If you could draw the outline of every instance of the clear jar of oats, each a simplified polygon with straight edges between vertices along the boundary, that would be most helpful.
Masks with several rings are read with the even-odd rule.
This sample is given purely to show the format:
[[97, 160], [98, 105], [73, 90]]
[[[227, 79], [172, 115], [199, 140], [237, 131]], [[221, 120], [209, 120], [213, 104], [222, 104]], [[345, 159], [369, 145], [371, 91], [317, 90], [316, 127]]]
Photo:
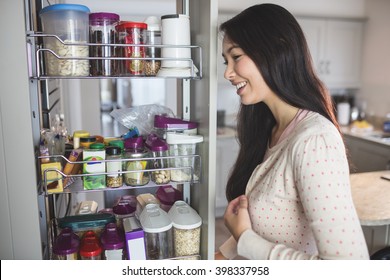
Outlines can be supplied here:
[[200, 246], [201, 228], [202, 220], [198, 213], [185, 202], [181, 200], [176, 201], [169, 211], [168, 214], [172, 222], [173, 228], [174, 251], [175, 257], [190, 256], [195, 255], [199, 255], [200, 251]]

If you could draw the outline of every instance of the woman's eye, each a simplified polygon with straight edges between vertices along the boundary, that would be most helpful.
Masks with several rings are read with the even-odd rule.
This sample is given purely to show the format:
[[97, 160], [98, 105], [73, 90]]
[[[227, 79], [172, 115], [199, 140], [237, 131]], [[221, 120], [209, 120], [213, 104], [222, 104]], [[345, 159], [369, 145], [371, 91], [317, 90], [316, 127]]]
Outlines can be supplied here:
[[236, 55], [232, 56], [234, 60], [238, 60], [241, 56], [242, 55]]

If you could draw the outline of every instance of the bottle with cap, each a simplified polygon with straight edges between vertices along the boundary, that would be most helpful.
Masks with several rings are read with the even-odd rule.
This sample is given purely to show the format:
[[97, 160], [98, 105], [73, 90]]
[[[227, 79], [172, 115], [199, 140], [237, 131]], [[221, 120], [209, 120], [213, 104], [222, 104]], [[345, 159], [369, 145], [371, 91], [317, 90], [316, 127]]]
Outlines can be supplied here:
[[150, 180], [149, 172], [145, 171], [149, 168], [149, 160], [144, 158], [151, 157], [149, 152], [144, 145], [142, 136], [134, 138], [125, 139], [124, 165], [123, 169], [125, 173], [123, 174], [124, 180], [126, 185], [131, 186], [142, 186], [148, 184]]
[[152, 155], [155, 158], [151, 162], [151, 167], [156, 170], [151, 172], [151, 178], [153, 182], [160, 185], [169, 183], [171, 179], [170, 171], [168, 167], [169, 160], [168, 162], [169, 149], [168, 145], [165, 140], [161, 139], [154, 133], [148, 135], [145, 143], [147, 148], [151, 151]]
[[102, 255], [103, 259], [108, 260], [120, 260], [124, 259], [124, 250], [123, 250], [125, 245], [123, 232], [118, 229], [115, 223], [108, 223], [105, 227], [101, 235], [100, 239], [103, 251]]
[[84, 130], [76, 130], [78, 131], [74, 131], [73, 136], [73, 147], [74, 149], [78, 149], [80, 146], [80, 139], [81, 137], [85, 137], [85, 138], [90, 136], [90, 133], [88, 131]]
[[[161, 30], [159, 17], [151, 16], [146, 18], [145, 22], [147, 25], [146, 35], [146, 39], [145, 44], [148, 45], [161, 45]], [[159, 70], [161, 65], [161, 60], [145, 60], [145, 76], [155, 76]], [[161, 47], [147, 46], [146, 49], [146, 58], [161, 58]]]
[[121, 162], [122, 156], [122, 150], [120, 147], [114, 146], [108, 146], [110, 147], [106, 147], [106, 159], [108, 160], [106, 163], [106, 170], [107, 174], [106, 179], [107, 187], [112, 188], [114, 188], [121, 187], [123, 183], [122, 174], [122, 160]]

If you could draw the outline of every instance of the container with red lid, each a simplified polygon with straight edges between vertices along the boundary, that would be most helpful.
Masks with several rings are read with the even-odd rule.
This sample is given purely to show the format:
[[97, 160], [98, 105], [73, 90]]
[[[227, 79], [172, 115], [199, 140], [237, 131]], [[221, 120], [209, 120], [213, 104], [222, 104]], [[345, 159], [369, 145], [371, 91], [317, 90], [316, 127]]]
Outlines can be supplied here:
[[102, 247], [98, 237], [97, 236], [94, 231], [87, 231], [84, 235], [81, 241], [81, 243], [79, 253], [82, 260], [101, 260]]
[[122, 260], [124, 257], [124, 253], [123, 249], [125, 245], [123, 231], [120, 231], [117, 227], [115, 223], [110, 223], [106, 225], [104, 230], [101, 235], [101, 242], [103, 250], [103, 254], [102, 255], [104, 260]]
[[119, 23], [116, 27], [118, 34], [120, 44], [129, 44], [130, 46], [121, 47], [119, 53], [121, 57], [130, 59], [124, 59], [120, 65], [120, 75], [126, 76], [137, 75], [144, 75], [144, 60], [135, 58], [145, 58], [145, 47], [143, 46], [145, 43], [145, 33], [147, 28], [147, 24], [142, 22], [134, 22], [126, 21]]

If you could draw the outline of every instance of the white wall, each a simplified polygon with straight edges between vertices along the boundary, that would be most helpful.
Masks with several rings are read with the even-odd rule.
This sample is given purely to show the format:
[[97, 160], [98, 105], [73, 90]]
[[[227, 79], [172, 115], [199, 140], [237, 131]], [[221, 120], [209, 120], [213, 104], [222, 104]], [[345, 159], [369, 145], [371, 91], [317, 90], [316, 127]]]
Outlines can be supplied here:
[[368, 19], [365, 26], [365, 35], [363, 47], [362, 76], [362, 87], [357, 96], [360, 101], [364, 99], [367, 103], [367, 115], [374, 114], [381, 117], [390, 112], [390, 0], [366, 0], [366, 14]]

